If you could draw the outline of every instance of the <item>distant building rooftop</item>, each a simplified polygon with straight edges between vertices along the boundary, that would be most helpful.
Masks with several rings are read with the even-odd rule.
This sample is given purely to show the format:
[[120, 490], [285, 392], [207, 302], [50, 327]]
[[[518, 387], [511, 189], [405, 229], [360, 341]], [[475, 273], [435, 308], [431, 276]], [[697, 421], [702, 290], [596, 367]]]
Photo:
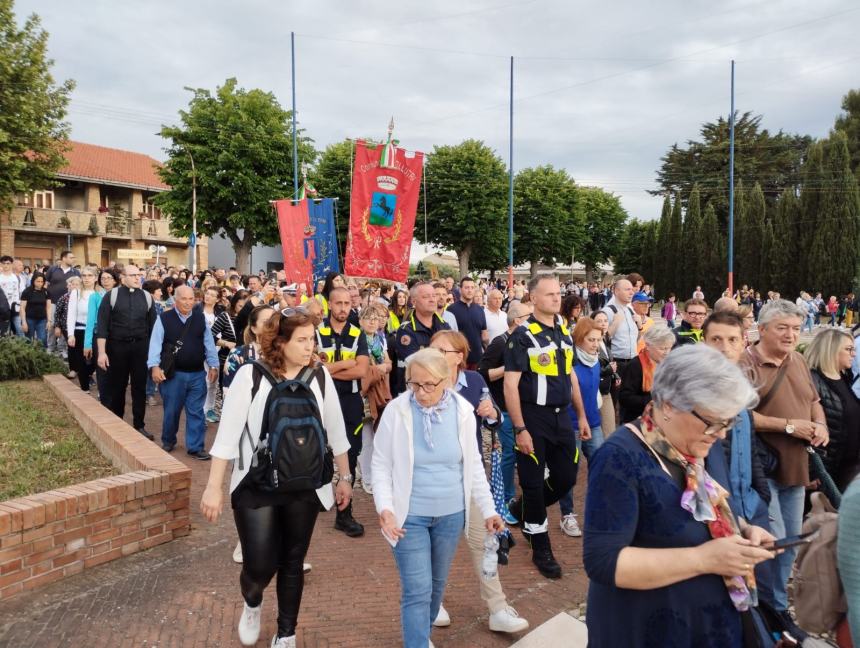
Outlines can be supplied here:
[[57, 177], [63, 179], [95, 182], [152, 191], [164, 191], [170, 189], [159, 177], [156, 170], [160, 167], [161, 163], [145, 154], [78, 142], [69, 141], [70, 149], [64, 154], [68, 163], [57, 172]]

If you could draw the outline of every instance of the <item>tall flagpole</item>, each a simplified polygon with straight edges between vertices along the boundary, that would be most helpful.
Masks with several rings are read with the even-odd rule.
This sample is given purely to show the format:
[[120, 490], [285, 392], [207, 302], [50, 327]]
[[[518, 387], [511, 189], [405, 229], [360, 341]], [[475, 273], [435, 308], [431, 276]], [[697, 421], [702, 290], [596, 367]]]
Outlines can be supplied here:
[[733, 283], [734, 241], [733, 242], [734, 229], [734, 135], [735, 95], [734, 91], [735, 87], [735, 61], [731, 60], [731, 103], [729, 123], [729, 135], [730, 139], [729, 158], [729, 209], [728, 232], [728, 288], [730, 296], [734, 294]]
[[514, 56], [510, 57], [510, 97], [509, 120], [509, 195], [508, 228], [509, 242], [508, 249], [509, 255], [508, 278], [508, 288], [511, 289], [513, 285], [513, 187], [514, 181], [513, 158], [513, 92], [514, 70]]
[[298, 200], [299, 195], [298, 180], [297, 132], [296, 107], [296, 83], [295, 60], [295, 34], [291, 31], [291, 59], [292, 81], [292, 138], [293, 158], [294, 200]]

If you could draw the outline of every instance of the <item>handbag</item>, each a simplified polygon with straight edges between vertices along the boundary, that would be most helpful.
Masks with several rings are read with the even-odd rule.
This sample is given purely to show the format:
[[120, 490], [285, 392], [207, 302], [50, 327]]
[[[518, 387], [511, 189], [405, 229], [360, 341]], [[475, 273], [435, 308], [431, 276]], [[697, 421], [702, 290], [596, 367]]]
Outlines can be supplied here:
[[174, 344], [164, 343], [162, 348], [161, 357], [159, 365], [167, 379], [171, 379], [175, 374], [175, 362], [176, 356], [181, 349], [183, 344], [183, 339], [189, 328], [193, 315], [193, 311], [189, 316], [184, 325], [180, 336]]

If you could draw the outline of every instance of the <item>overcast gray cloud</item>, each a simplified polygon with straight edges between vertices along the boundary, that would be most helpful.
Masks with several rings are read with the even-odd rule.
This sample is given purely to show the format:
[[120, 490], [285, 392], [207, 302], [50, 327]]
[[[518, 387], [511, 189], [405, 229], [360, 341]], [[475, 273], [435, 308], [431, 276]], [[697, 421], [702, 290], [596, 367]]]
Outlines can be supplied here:
[[390, 116], [395, 115], [397, 135], [406, 148], [430, 150], [434, 144], [452, 144], [471, 136], [485, 141], [508, 159], [508, 56], [515, 55], [515, 169], [547, 162], [565, 168], [578, 180], [616, 192], [631, 215], [648, 220], [659, 215], [660, 201], [649, 196], [660, 157], [672, 143], [695, 137], [701, 123], [729, 113], [729, 60], [737, 59], [737, 108], [763, 114], [765, 127], [816, 136], [827, 135], [845, 91], [858, 85], [860, 6], [849, 0], [787, 0], [707, 2], [700, 0], [629, 1], [617, 2], [546, 0], [408, 3], [370, 1], [204, 2], [18, 1], [18, 17], [36, 11], [49, 32], [56, 77], [77, 80], [70, 115], [75, 140], [145, 152], [163, 160], [159, 124], [173, 122], [190, 97], [183, 86], [212, 88], [234, 75], [242, 86], [272, 90], [286, 108], [290, 105], [290, 31], [297, 33], [298, 106], [301, 125], [320, 147], [346, 137], [383, 136]]

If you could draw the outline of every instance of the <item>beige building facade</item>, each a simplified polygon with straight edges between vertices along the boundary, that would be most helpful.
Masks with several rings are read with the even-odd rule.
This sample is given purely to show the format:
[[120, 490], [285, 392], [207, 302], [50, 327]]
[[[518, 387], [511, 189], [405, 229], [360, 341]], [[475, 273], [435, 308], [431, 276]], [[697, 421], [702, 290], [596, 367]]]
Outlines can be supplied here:
[[[143, 154], [70, 141], [70, 150], [65, 154], [68, 163], [55, 175], [60, 185], [51, 189], [18, 196], [16, 206], [8, 213], [0, 216], [0, 254], [20, 258], [27, 266], [47, 262], [54, 263], [63, 249], [71, 249], [75, 254], [77, 263], [104, 266], [116, 263], [154, 264], [157, 255], [160, 264], [191, 266], [188, 238], [175, 236], [170, 232], [169, 216], [162, 214], [152, 201], [157, 194], [168, 189], [156, 172], [159, 162]], [[197, 247], [197, 268], [208, 266], [208, 240], [200, 236]], [[149, 252], [155, 247], [164, 248], [164, 252]], [[138, 251], [136, 258], [131, 258], [132, 250]]]

